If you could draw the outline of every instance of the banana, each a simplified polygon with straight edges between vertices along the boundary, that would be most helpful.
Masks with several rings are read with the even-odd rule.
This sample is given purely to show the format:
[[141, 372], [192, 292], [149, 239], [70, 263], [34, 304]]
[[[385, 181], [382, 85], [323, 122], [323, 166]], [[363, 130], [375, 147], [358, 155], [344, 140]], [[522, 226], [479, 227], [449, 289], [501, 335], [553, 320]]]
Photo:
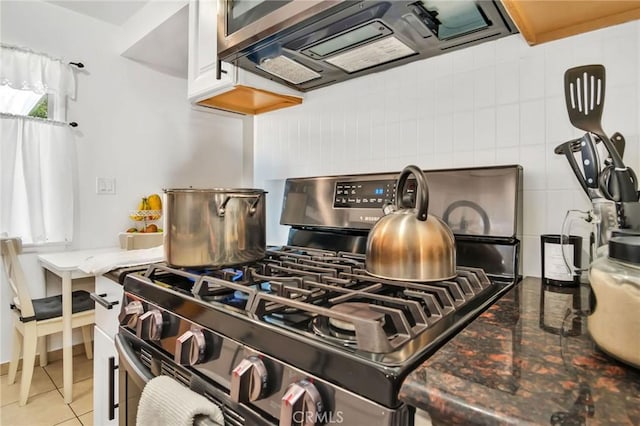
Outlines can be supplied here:
[[[154, 194], [149, 195], [148, 199], [147, 197], [149, 209], [150, 210], [162, 211], [162, 203], [161, 199], [159, 195], [154, 193]], [[160, 218], [160, 215], [153, 215], [149, 217], [152, 220], [156, 220]]]
[[[144, 196], [139, 203], [138, 206], [138, 211], [145, 210], [149, 210], [148, 199]], [[137, 215], [130, 215], [131, 220], [139, 221], [144, 220], [144, 216], [135, 214]]]

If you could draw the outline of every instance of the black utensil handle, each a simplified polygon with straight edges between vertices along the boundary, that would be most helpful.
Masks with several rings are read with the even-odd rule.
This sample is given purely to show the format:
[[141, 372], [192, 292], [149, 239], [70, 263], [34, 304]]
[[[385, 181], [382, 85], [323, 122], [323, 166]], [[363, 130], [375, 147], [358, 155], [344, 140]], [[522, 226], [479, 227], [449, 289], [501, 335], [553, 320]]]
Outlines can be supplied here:
[[598, 171], [599, 165], [596, 150], [589, 134], [587, 132], [580, 141], [581, 147], [581, 158], [586, 186], [590, 188], [598, 188], [599, 184], [598, 179]]
[[564, 143], [556, 147], [554, 151], [557, 154], [564, 154], [568, 161], [573, 172], [584, 191], [588, 195], [588, 188], [579, 166], [573, 154], [572, 146], [580, 141], [580, 139], [575, 139]]
[[621, 170], [616, 168], [612, 171], [616, 178], [618, 190], [620, 195], [620, 201], [625, 202], [634, 201], [638, 201], [637, 180], [636, 176], [632, 169], [626, 168]]
[[619, 155], [622, 159], [624, 157], [624, 153], [626, 144], [626, 141], [624, 137], [621, 133], [617, 132], [610, 137], [611, 141]]
[[119, 304], [119, 301], [116, 301], [110, 302], [103, 298], [107, 296], [107, 293], [98, 295], [98, 294], [92, 292], [91, 294], [90, 292], [90, 298], [99, 304], [107, 309], [112, 309], [113, 307], [114, 306]]
[[115, 410], [118, 408], [119, 404], [115, 403], [115, 371], [119, 368], [115, 363], [115, 357], [108, 357], [108, 369], [109, 373], [108, 388], [108, 420], [115, 420]]

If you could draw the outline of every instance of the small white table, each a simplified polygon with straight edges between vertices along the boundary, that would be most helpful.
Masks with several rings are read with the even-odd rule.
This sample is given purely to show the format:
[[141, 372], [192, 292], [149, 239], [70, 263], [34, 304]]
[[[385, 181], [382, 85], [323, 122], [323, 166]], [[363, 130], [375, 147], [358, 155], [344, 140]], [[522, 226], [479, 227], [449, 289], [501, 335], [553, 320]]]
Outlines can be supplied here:
[[87, 258], [93, 255], [102, 253], [120, 251], [118, 247], [112, 247], [108, 248], [95, 249], [49, 253], [39, 255], [38, 259], [42, 267], [61, 277], [62, 281], [62, 305], [63, 327], [62, 337], [63, 353], [63, 380], [64, 386], [63, 390], [64, 400], [67, 404], [71, 403], [73, 398], [72, 390], [73, 376], [72, 333], [72, 323], [71, 319], [72, 315], [72, 280], [80, 278], [91, 277], [94, 275], [80, 271], [79, 267]]

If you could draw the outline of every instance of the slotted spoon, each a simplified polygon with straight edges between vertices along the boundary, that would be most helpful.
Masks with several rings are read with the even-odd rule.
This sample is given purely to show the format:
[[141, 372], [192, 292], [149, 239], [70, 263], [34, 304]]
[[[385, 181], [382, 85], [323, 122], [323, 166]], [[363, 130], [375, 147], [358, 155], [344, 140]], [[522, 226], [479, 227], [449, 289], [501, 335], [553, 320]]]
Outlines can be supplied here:
[[576, 127], [582, 130], [593, 133], [602, 140], [612, 160], [618, 188], [618, 201], [638, 201], [638, 195], [635, 182], [614, 146], [603, 130], [601, 122], [604, 104], [605, 88], [605, 69], [603, 65], [587, 65], [569, 69], [565, 73], [564, 82], [566, 106], [571, 123]]

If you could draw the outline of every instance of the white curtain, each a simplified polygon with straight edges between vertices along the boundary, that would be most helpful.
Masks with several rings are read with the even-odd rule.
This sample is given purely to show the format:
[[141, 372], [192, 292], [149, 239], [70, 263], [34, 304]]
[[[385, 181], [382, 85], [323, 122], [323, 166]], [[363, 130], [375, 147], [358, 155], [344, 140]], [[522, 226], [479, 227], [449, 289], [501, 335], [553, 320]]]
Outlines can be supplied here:
[[45, 120], [5, 116], [0, 116], [0, 135], [2, 140], [0, 144], [0, 234], [5, 233], [22, 237], [24, 243], [41, 243], [71, 241], [73, 234], [74, 191], [74, 182], [76, 170], [76, 160], [75, 142], [71, 128], [66, 125]]
[[40, 94], [49, 93], [55, 93], [62, 96], [75, 99], [76, 93], [75, 75], [71, 67], [59, 59], [55, 59], [43, 54], [33, 52], [27, 49], [12, 46], [0, 45], [0, 85], [7, 85], [15, 89], [32, 91]]

